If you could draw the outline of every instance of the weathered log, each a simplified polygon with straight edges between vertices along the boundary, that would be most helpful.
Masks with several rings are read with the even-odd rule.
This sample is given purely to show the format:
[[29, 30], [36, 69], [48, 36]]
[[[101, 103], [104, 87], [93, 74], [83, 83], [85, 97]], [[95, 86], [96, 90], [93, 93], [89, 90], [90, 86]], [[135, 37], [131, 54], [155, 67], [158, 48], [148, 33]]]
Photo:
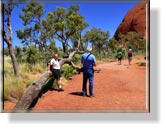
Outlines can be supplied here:
[[23, 94], [21, 98], [17, 103], [12, 112], [23, 112], [29, 109], [32, 103], [38, 96], [43, 88], [43, 87], [45, 83], [48, 79], [48, 78], [52, 76], [52, 72], [48, 71], [46, 72], [37, 80], [31, 84]]
[[[34, 100], [38, 98], [39, 95], [44, 88], [45, 87], [44, 85], [47, 80], [52, 76], [52, 72], [48, 71], [44, 73], [41, 77], [31, 84], [23, 94], [19, 101], [17, 103], [12, 112], [23, 112], [29, 110], [29, 109], [31, 106]], [[64, 66], [62, 65], [67, 64], [71, 63], [73, 57], [76, 53], [80, 53], [78, 52], [80, 51], [76, 50], [72, 52], [71, 52], [68, 58], [61, 59], [59, 62], [60, 66]]]

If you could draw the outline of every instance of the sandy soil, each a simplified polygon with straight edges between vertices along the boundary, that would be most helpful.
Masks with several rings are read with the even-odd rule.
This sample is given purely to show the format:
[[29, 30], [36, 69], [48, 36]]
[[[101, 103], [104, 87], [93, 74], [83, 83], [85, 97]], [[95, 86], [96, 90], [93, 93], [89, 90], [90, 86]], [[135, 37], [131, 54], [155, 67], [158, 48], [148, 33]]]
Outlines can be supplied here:
[[[34, 110], [42, 110], [46, 109], [52, 110], [50, 109], [59, 110], [57, 109], [66, 110], [76, 110], [74, 109], [81, 110], [124, 110], [146, 110], [146, 104], [147, 106], [146, 99], [146, 67], [142, 67], [137, 65], [136, 63], [139, 62], [144, 62], [146, 61], [142, 58], [136, 58], [132, 60], [132, 64], [129, 68], [127, 60], [122, 61], [122, 65], [118, 65], [117, 62], [107, 63], [101, 64], [96, 67], [101, 69], [100, 73], [95, 73], [94, 84], [94, 91], [95, 97], [92, 98], [88, 97], [84, 97], [81, 95], [82, 85], [82, 74], [73, 76], [72, 80], [68, 81], [67, 85], [66, 85], [62, 87], [66, 90], [64, 92], [50, 91], [42, 95], [42, 96], [38, 101], [36, 105], [33, 109]], [[9, 109], [12, 105], [11, 106], [9, 102], [5, 104], [5, 109]], [[86, 88], [89, 88], [88, 84]]]

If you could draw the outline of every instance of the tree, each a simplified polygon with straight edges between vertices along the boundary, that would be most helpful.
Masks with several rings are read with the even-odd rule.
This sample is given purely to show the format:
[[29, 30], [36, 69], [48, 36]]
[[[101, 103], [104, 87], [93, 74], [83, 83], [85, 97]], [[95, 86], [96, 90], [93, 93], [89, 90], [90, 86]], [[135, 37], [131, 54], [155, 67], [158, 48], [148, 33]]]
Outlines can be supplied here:
[[[48, 17], [45, 19], [43, 19], [43, 26], [44, 26], [46, 31], [53, 37], [55, 36], [59, 41], [61, 41], [64, 53], [66, 53], [68, 49], [70, 46], [68, 42], [70, 40], [76, 41], [76, 40], [80, 40], [81, 38], [81, 34], [82, 30], [88, 26], [88, 25], [84, 20], [83, 16], [82, 16], [78, 13], [79, 9], [79, 7], [77, 6], [70, 6], [70, 8], [69, 9], [58, 7], [60, 8], [54, 8], [56, 9], [52, 12], [48, 13]], [[80, 41], [77, 41], [78, 42], [80, 43]]]
[[119, 34], [118, 35], [118, 41], [119, 45], [123, 45], [126, 49], [127, 48], [126, 41], [126, 35], [125, 35], [121, 33]]
[[142, 50], [142, 51], [146, 51], [146, 41], [143, 37], [141, 33], [133, 32], [128, 32], [126, 35], [127, 42], [126, 43], [127, 47], [133, 47], [131, 48], [135, 51]]
[[37, 48], [33, 45], [29, 46], [29, 47], [27, 51], [27, 58], [26, 59], [29, 64], [35, 64], [36, 63], [38, 59], [38, 55], [37, 52], [38, 52]]
[[9, 1], [11, 2], [5, 2], [4, 5], [4, 33], [3, 31], [4, 41], [5, 41], [7, 45], [9, 50], [9, 54], [11, 58], [12, 63], [14, 71], [14, 73], [18, 78], [19, 74], [18, 67], [18, 62], [17, 64], [16, 58], [14, 52], [12, 40], [13, 40], [13, 34], [11, 22], [11, 15], [14, 7], [13, 0]]
[[57, 49], [55, 41], [51, 41], [51, 42], [48, 46], [48, 51], [44, 52], [47, 54], [45, 54], [46, 58], [45, 57], [46, 61], [47, 62], [48, 62], [50, 58], [51, 57], [52, 57], [54, 53], [58, 53], [58, 47]]
[[100, 56], [101, 53], [101, 50], [103, 46], [107, 45], [109, 36], [109, 31], [104, 32], [103, 30], [95, 28], [92, 28], [92, 29], [86, 32], [85, 36], [88, 41], [91, 42], [94, 47], [98, 50]]
[[80, 7], [76, 6], [72, 6], [68, 9], [60, 7], [54, 9], [54, 11], [48, 13], [47, 17], [43, 17], [44, 12], [43, 5], [39, 4], [35, 1], [33, 0], [24, 8], [23, 9], [23, 13], [20, 14], [20, 18], [22, 19], [25, 26], [28, 26], [23, 30], [17, 30], [17, 35], [22, 41], [25, 45], [28, 45], [32, 43], [35, 45], [40, 45], [38, 46], [46, 51], [48, 51], [48, 44], [55, 41], [57, 39], [62, 43], [63, 51], [66, 52], [70, 46], [68, 42], [72, 37], [73, 36], [77, 34], [80, 34], [83, 29], [89, 25], [84, 21], [83, 15], [82, 17], [78, 12]]
[[22, 19], [24, 26], [26, 26], [27, 27], [23, 30], [16, 30], [18, 38], [22, 40], [22, 42], [24, 45], [29, 46], [30, 44], [34, 44], [35, 46], [39, 46], [39, 47], [41, 51], [46, 49], [46, 43], [48, 38], [46, 36], [46, 32], [44, 32], [42, 25], [42, 16], [44, 13], [43, 6], [42, 4], [38, 4], [35, 0], [31, 0], [29, 4], [21, 10], [24, 11], [20, 14], [20, 18]]
[[15, 55], [16, 57], [18, 62], [22, 62], [23, 60], [23, 52], [21, 47], [17, 46], [15, 48]]
[[108, 47], [112, 50], [110, 51], [115, 51], [117, 47], [117, 41], [116, 40], [112, 38], [112, 39], [109, 40]]

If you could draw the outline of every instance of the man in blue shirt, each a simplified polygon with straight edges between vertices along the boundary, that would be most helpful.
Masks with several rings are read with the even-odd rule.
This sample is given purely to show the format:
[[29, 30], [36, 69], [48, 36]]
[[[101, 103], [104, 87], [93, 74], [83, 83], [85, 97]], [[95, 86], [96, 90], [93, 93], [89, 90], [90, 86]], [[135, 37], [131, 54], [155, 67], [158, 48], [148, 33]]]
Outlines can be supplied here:
[[93, 88], [94, 72], [94, 71], [93, 67], [96, 66], [96, 60], [95, 56], [91, 53], [92, 49], [92, 47], [87, 47], [87, 52], [82, 55], [81, 63], [83, 64], [83, 83], [82, 88], [83, 96], [88, 96], [87, 94], [87, 90], [86, 83], [87, 85], [87, 80], [89, 80], [89, 89], [90, 97], [94, 97]]

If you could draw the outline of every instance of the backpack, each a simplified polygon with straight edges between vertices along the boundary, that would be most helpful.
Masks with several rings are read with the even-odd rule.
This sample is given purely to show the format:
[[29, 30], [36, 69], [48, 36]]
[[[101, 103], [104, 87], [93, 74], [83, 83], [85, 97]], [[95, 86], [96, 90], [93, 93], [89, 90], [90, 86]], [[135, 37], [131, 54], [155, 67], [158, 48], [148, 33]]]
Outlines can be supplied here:
[[128, 57], [132, 57], [132, 51], [128, 51]]
[[117, 55], [117, 58], [122, 58], [122, 52], [119, 51]]

